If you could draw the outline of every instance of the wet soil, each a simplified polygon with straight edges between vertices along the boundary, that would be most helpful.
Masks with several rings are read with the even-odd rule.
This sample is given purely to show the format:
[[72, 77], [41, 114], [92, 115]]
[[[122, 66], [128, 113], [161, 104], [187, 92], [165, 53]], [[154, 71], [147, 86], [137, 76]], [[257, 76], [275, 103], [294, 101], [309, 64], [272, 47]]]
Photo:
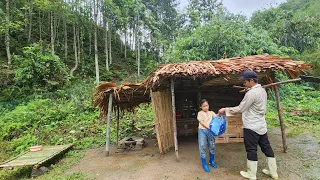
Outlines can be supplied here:
[[[91, 149], [84, 152], [85, 156], [80, 163], [68, 170], [65, 175], [77, 172], [83, 172], [88, 178], [101, 180], [110, 179], [147, 179], [145, 180], [160, 179], [204, 179], [239, 180], [243, 179], [239, 173], [242, 170], [246, 170], [246, 154], [243, 143], [221, 144], [216, 144], [216, 162], [219, 168], [215, 169], [211, 168], [211, 173], [204, 172], [201, 166], [197, 142], [197, 137], [178, 137], [179, 145], [179, 163], [175, 159], [175, 154], [173, 150], [164, 155], [159, 154], [157, 145], [155, 140], [147, 140], [147, 147], [139, 151], [133, 151], [121, 153], [115, 153], [117, 148], [113, 147], [111, 155], [106, 158], [104, 148]], [[319, 141], [311, 135], [304, 134], [293, 138], [288, 138], [288, 153], [283, 153], [281, 134], [278, 129], [269, 131], [269, 138], [276, 155], [277, 159], [279, 179], [292, 180], [320, 179], [320, 148]], [[257, 178], [263, 180], [271, 179], [260, 171], [266, 166], [264, 154], [259, 150], [259, 158]]]

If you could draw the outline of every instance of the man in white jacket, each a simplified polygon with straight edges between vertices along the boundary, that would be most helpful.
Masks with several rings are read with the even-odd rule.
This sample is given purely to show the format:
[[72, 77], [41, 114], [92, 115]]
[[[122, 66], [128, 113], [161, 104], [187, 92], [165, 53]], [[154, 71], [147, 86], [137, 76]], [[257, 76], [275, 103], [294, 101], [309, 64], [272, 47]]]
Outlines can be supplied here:
[[266, 122], [265, 117], [267, 102], [267, 94], [264, 88], [258, 83], [257, 74], [253, 71], [245, 71], [240, 78], [246, 88], [248, 88], [248, 91], [245, 95], [239, 106], [233, 107], [229, 107], [223, 108], [219, 110], [219, 115], [223, 114], [230, 115], [238, 113], [242, 113], [243, 126], [244, 136], [244, 142], [247, 154], [247, 171], [241, 171], [240, 174], [245, 178], [254, 180], [257, 179], [256, 176], [258, 162], [257, 149], [258, 144], [263, 152], [267, 157], [268, 168], [263, 170], [263, 172], [274, 179], [278, 179], [276, 160], [272, 148], [268, 139], [267, 132], [267, 126]]

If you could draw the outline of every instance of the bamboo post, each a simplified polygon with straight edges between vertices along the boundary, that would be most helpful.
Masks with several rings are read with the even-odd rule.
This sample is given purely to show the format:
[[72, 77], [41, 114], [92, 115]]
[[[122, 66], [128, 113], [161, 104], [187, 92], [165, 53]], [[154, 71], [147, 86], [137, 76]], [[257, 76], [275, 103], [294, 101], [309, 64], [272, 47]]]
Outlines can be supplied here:
[[117, 127], [116, 134], [116, 145], [118, 145], [119, 139], [119, 128], [120, 114], [120, 107], [118, 104], [117, 109], [117, 125], [116, 129]]
[[179, 161], [178, 148], [177, 133], [176, 118], [175, 101], [174, 84], [174, 80], [175, 79], [171, 78], [171, 93], [172, 103], [173, 121], [174, 138], [175, 150], [176, 160]]
[[112, 102], [113, 98], [112, 97], [112, 93], [110, 93], [109, 96], [108, 109], [107, 120], [106, 135], [106, 156], [109, 156], [110, 142], [110, 123], [111, 119], [112, 107]]
[[280, 103], [280, 98], [278, 90], [278, 86], [276, 84], [275, 89], [275, 93], [277, 106], [279, 119], [280, 120], [280, 124], [282, 135], [283, 150], [285, 154], [287, 151], [286, 136], [286, 135], [284, 123], [282, 116], [282, 111]]

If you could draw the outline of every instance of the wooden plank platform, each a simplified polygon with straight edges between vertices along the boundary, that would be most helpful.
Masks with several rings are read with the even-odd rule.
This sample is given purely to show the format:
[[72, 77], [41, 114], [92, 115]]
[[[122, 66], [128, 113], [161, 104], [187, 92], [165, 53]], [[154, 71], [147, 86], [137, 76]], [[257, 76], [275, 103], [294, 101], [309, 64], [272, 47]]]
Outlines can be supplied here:
[[9, 167], [25, 166], [32, 165], [41, 164], [50, 159], [58, 155], [64, 151], [72, 147], [72, 143], [67, 145], [47, 146], [43, 146], [41, 150], [39, 151], [33, 152], [29, 151], [14, 158], [7, 161], [0, 165], [0, 168]]

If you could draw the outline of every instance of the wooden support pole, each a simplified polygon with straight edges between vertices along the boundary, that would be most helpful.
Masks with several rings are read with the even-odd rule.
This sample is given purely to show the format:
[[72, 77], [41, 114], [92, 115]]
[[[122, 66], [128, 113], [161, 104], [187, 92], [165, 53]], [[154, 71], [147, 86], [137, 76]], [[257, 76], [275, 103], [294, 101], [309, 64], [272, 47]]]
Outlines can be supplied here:
[[107, 120], [106, 135], [106, 156], [109, 156], [110, 144], [110, 123], [111, 119], [112, 107], [112, 99], [113, 101], [112, 93], [110, 93], [109, 96], [108, 109]]
[[116, 134], [116, 143], [118, 146], [119, 140], [119, 128], [120, 114], [120, 107], [118, 104], [117, 109], [117, 125], [116, 129], [117, 127]]
[[176, 117], [175, 100], [174, 84], [174, 80], [175, 79], [171, 78], [171, 91], [172, 103], [173, 121], [174, 138], [175, 152], [177, 162], [178, 160], [179, 162], [178, 147], [177, 134]]
[[282, 111], [280, 103], [280, 98], [277, 84], [275, 87], [275, 90], [276, 102], [277, 104], [278, 114], [280, 122], [281, 131], [282, 135], [283, 151], [285, 154], [287, 151], [286, 136], [285, 128], [284, 123], [282, 116]]

